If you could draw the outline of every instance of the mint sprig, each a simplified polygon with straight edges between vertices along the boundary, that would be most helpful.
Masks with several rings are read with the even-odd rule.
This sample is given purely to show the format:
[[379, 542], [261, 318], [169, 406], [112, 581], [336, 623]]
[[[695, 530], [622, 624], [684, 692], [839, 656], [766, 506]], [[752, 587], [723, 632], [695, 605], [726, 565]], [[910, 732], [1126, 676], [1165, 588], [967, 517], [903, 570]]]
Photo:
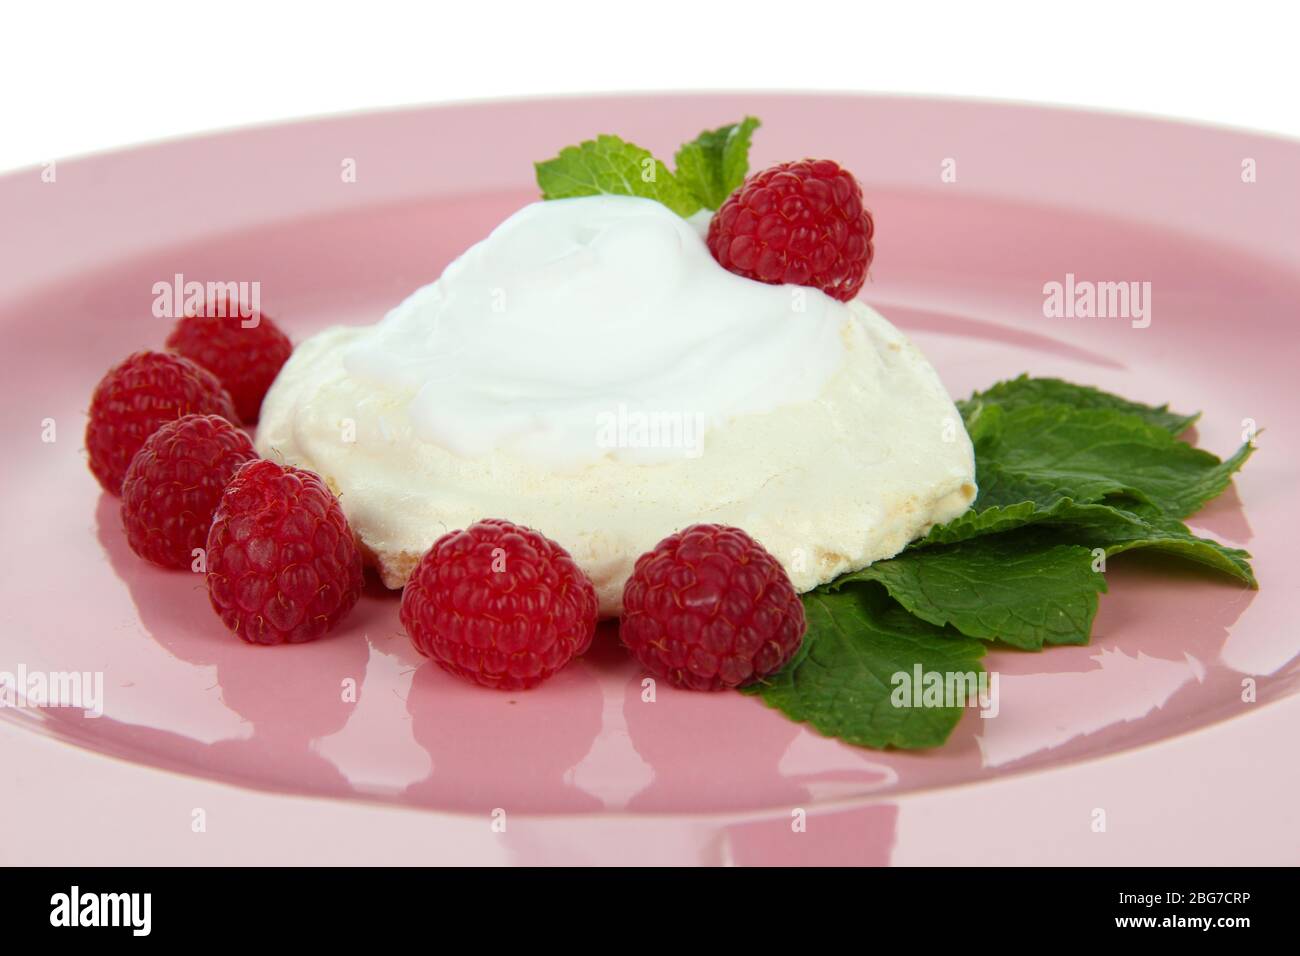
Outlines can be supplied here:
[[743, 180], [748, 169], [748, 153], [753, 132], [761, 123], [749, 116], [740, 122], [700, 133], [696, 139], [682, 145], [676, 153], [676, 174], [647, 150], [608, 133], [563, 149], [556, 157], [535, 164], [537, 183], [545, 200], [604, 194], [634, 196], [658, 201], [685, 218], [702, 209], [715, 210]]
[[537, 180], [544, 199], [556, 199], [605, 194], [636, 196], [657, 200], [683, 217], [689, 216], [701, 208], [699, 199], [679, 183], [666, 167], [646, 150], [612, 135], [600, 135], [595, 139], [565, 148], [555, 159], [535, 164]]
[[704, 207], [716, 210], [743, 181], [748, 169], [748, 155], [753, 133], [761, 124], [755, 117], [746, 117], [743, 121], [701, 133], [696, 139], [682, 145], [675, 155], [676, 175], [680, 182], [696, 196]]
[[789, 716], [845, 741], [872, 747], [925, 748], [942, 744], [961, 717], [959, 708], [896, 708], [889, 699], [885, 669], [970, 672], [982, 641], [998, 641], [1025, 650], [1088, 642], [1100, 595], [1107, 590], [1099, 559], [1137, 549], [1152, 549], [1183, 558], [1256, 587], [1248, 553], [1193, 534], [1182, 521], [1223, 491], [1253, 450], [1246, 444], [1225, 462], [1176, 438], [1198, 418], [1054, 379], [1020, 377], [958, 402], [974, 444], [980, 493], [972, 510], [931, 532], [896, 557], [843, 576], [803, 596], [810, 627], [798, 656], [768, 682], [746, 689]]

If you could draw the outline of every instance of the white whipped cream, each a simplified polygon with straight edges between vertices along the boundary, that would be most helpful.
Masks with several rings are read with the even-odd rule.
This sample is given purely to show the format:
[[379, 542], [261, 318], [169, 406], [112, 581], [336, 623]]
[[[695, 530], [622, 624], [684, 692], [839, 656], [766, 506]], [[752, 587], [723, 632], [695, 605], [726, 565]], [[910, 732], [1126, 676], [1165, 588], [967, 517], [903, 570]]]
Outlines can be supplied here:
[[533, 203], [521, 209], [447, 267], [439, 280], [414, 292], [343, 355], [344, 369], [356, 381], [410, 397], [407, 409], [414, 437], [470, 459], [498, 452], [563, 468], [610, 457], [645, 463], [700, 455], [705, 435], [735, 417], [760, 413], [817, 397], [845, 360], [840, 330], [850, 314], [845, 305], [811, 289], [763, 284], [728, 273], [715, 263], [696, 227], [652, 199], [602, 196]]
[[[743, 527], [781, 561], [799, 592], [896, 553], [931, 526], [964, 512], [975, 495], [973, 451], [961, 420], [934, 369], [900, 332], [863, 302], [839, 303], [816, 289], [765, 285], [727, 273], [710, 257], [694, 224], [647, 200], [594, 197], [536, 204], [523, 209], [374, 326], [328, 328], [298, 346], [264, 400], [256, 445], [263, 456], [316, 471], [333, 487], [364, 550], [389, 587], [401, 587], [422, 555], [440, 535], [492, 516], [532, 527], [565, 547], [596, 585], [602, 615], [618, 614], [623, 586], [637, 558], [667, 535], [697, 521]], [[706, 434], [696, 434], [694, 420], [667, 447], [638, 441], [638, 412], [700, 414]], [[616, 428], [601, 441], [601, 416]]]

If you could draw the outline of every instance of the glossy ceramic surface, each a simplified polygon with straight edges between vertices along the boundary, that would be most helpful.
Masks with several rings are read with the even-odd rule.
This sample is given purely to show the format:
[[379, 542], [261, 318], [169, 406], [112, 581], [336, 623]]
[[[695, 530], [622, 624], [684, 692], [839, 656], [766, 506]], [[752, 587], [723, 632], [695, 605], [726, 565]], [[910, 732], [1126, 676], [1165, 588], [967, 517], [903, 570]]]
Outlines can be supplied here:
[[[0, 480], [9, 546], [0, 553], [0, 670], [103, 672], [104, 715], [93, 719], [69, 708], [0, 709], [0, 720], [137, 764], [266, 792], [396, 804], [485, 822], [498, 807], [514, 818], [567, 818], [574, 827], [654, 826], [655, 838], [610, 840], [624, 862], [708, 859], [710, 827], [787, 833], [793, 808], [850, 814], [852, 840], [825, 830], [796, 854], [755, 850], [750, 861], [884, 862], [904, 856], [897, 811], [918, 793], [1077, 764], [1254, 714], [1297, 691], [1296, 567], [1295, 317], [1300, 295], [1300, 146], [1281, 140], [1149, 120], [953, 101], [764, 95], [603, 98], [488, 104], [359, 116], [246, 131], [59, 163], [52, 183], [35, 170], [0, 178], [0, 243], [8, 259], [0, 275], [0, 390], [7, 463]], [[170, 321], [152, 317], [153, 283], [173, 279], [260, 281], [263, 306], [297, 341], [326, 324], [370, 322], [533, 195], [531, 162], [597, 131], [618, 131], [663, 155], [695, 131], [749, 112], [763, 117], [754, 164], [809, 155], [834, 156], [859, 175], [877, 220], [877, 259], [863, 296], [917, 341], [956, 396], [1024, 371], [1085, 382], [1184, 410], [1204, 409], [1195, 440], [1224, 455], [1253, 423], [1266, 431], [1237, 487], [1192, 521], [1196, 527], [1254, 553], [1260, 592], [1173, 562], [1132, 555], [1112, 559], [1092, 645], [1034, 655], [995, 649], [985, 663], [1000, 674], [1001, 712], [990, 720], [968, 713], [947, 747], [927, 753], [880, 753], [837, 744], [740, 695], [698, 695], [660, 687], [653, 703], [643, 700], [641, 676], [607, 627], [587, 657], [536, 691], [507, 695], [464, 685], [420, 659], [400, 630], [396, 597], [373, 583], [344, 628], [312, 646], [260, 649], [233, 640], [210, 611], [199, 576], [161, 571], [134, 558], [120, 533], [117, 499], [102, 495], [86, 468], [81, 438], [90, 390], [107, 367], [137, 347], [160, 347]], [[1044, 283], [1077, 279], [1151, 283], [1151, 320], [1044, 318]], [[560, 828], [506, 858], [578, 862], [608, 858], [597, 846], [575, 851]], [[1295, 827], [1276, 832], [1300, 856]], [[26, 734], [0, 739], [31, 753]]]

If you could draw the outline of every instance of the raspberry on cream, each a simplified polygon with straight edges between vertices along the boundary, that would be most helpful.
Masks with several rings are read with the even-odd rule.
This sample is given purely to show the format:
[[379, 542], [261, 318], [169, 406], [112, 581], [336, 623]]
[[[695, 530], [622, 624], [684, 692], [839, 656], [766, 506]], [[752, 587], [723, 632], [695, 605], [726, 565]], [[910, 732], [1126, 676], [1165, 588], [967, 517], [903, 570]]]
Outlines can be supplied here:
[[863, 203], [862, 188], [852, 174], [831, 160], [807, 160], [780, 164], [754, 174], [723, 203], [709, 224], [707, 240], [712, 255], [729, 271], [763, 282], [814, 286], [841, 302], [853, 299], [861, 289], [873, 257], [874, 221]]

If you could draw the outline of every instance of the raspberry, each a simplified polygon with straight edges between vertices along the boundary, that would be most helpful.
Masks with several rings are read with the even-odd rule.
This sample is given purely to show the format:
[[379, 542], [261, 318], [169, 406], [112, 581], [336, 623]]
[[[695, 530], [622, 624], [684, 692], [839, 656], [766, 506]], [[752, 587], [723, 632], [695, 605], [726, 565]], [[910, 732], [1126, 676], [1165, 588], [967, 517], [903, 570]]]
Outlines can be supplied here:
[[141, 351], [132, 354], [108, 372], [97, 385], [92, 396], [85, 438], [90, 468], [104, 489], [119, 495], [124, 476], [133, 458], [145, 441], [160, 425], [189, 414], [216, 414], [235, 424], [241, 423], [229, 395], [214, 375], [183, 357], [155, 351]]
[[639, 558], [624, 590], [620, 637], [635, 658], [651, 673], [679, 686], [702, 691], [731, 688], [763, 679], [779, 670], [798, 650], [806, 625], [802, 604], [780, 563], [746, 533], [738, 528], [698, 523], [668, 537]]
[[805, 160], [776, 165], [754, 174], [726, 199], [709, 224], [707, 244], [717, 262], [733, 273], [767, 283], [813, 286], [842, 301], [851, 300], [861, 289], [873, 256], [873, 219], [864, 207], [861, 187], [853, 175], [831, 160]]
[[192, 566], [194, 549], [204, 548], [214, 513], [227, 483], [241, 464], [257, 457], [251, 442], [243, 431], [216, 415], [189, 415], [159, 427], [146, 441], [129, 465], [122, 487], [122, 519], [128, 542], [136, 554], [163, 567], [182, 568]]
[[599, 603], [592, 583], [563, 548], [535, 531], [502, 520], [488, 519], [441, 537], [422, 558], [402, 593], [400, 617], [417, 650], [451, 673], [490, 688], [520, 691], [540, 684], [589, 647], [595, 631]]
[[256, 423], [264, 396], [293, 350], [290, 341], [268, 316], [255, 311], [247, 320], [239, 315], [238, 304], [227, 298], [222, 304], [209, 303], [204, 315], [190, 315], [179, 320], [166, 340], [166, 346], [212, 372], [230, 392], [239, 416], [247, 423]]
[[227, 627], [245, 642], [268, 645], [311, 641], [331, 629], [357, 603], [363, 584], [361, 557], [338, 501], [316, 473], [259, 459], [242, 464], [224, 491], [207, 538], [207, 583], [211, 603]]

